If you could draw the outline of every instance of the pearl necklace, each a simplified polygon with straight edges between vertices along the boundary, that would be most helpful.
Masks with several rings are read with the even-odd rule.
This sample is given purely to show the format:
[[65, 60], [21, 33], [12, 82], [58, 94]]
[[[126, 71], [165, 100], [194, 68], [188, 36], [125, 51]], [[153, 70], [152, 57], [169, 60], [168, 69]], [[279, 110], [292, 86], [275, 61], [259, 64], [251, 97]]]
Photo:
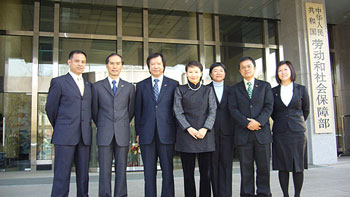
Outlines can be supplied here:
[[190, 89], [194, 91], [196, 91], [201, 87], [202, 83], [200, 81], [200, 84], [198, 88], [194, 89], [188, 84], [190, 83], [187, 84], [189, 88]]

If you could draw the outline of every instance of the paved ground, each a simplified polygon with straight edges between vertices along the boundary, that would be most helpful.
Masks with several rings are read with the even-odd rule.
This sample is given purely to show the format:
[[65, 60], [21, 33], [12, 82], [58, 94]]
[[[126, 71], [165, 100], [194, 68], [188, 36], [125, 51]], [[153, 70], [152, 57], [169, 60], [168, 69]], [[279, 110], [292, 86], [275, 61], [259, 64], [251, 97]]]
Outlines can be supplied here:
[[[337, 164], [331, 165], [316, 166], [312, 165], [305, 172], [305, 179], [302, 194], [303, 197], [350, 197], [350, 156], [340, 157]], [[0, 172], [0, 197], [49, 197], [52, 185], [52, 171], [39, 171], [35, 172]], [[144, 184], [142, 172], [132, 172], [128, 174], [128, 193], [130, 197], [142, 197], [144, 192], [143, 184]], [[183, 186], [184, 184], [181, 170], [174, 170], [175, 182], [175, 188], [176, 196], [184, 196], [183, 191]], [[234, 161], [233, 180], [233, 196], [238, 197], [239, 193], [240, 176], [239, 171], [239, 164]], [[282, 196], [276, 171], [271, 171], [271, 187], [273, 196], [277, 197]], [[90, 173], [90, 183], [89, 192], [92, 197], [97, 196], [98, 186], [98, 173]], [[70, 196], [75, 197], [75, 178], [73, 173], [70, 190]], [[290, 190], [290, 195], [293, 196], [294, 191], [291, 177]], [[161, 171], [158, 174], [158, 186], [161, 184]], [[198, 171], [196, 175], [198, 189]], [[160, 186], [158, 188], [158, 194], [160, 194]]]

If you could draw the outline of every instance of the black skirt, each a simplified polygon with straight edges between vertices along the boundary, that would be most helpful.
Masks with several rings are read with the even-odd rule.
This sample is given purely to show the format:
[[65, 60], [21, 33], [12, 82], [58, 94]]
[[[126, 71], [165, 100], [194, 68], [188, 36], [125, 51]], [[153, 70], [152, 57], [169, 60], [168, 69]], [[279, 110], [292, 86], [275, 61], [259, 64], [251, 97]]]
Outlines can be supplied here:
[[276, 133], [273, 134], [272, 154], [272, 158], [273, 170], [278, 170], [292, 172], [303, 172], [304, 169], [308, 169], [307, 145], [307, 140], [305, 132], [292, 132], [288, 130], [286, 132]]

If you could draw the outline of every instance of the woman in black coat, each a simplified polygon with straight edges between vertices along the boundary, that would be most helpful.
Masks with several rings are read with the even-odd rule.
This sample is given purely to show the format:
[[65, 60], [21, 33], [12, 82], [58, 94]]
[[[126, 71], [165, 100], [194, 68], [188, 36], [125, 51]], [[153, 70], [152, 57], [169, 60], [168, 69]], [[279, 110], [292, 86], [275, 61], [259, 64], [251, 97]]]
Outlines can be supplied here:
[[196, 196], [195, 182], [194, 180], [195, 158], [198, 157], [198, 162], [200, 174], [200, 188], [199, 197], [211, 196], [210, 179], [211, 155], [215, 148], [215, 137], [213, 127], [215, 120], [217, 106], [214, 93], [211, 86], [204, 86], [201, 80], [202, 76], [203, 66], [197, 61], [192, 61], [187, 64], [185, 68], [188, 81], [188, 84], [179, 86], [175, 89], [174, 102], [174, 110], [178, 123], [176, 141], [176, 149], [180, 154], [184, 176], [185, 196], [190, 197]]
[[309, 114], [309, 96], [305, 86], [295, 83], [296, 76], [294, 68], [290, 61], [282, 61], [277, 64], [276, 73], [276, 79], [279, 84], [278, 86], [272, 89], [274, 97], [274, 109], [271, 116], [274, 122], [272, 131], [273, 135], [272, 156], [274, 170], [279, 170], [279, 177], [280, 185], [283, 191], [284, 197], [288, 197], [289, 172], [293, 172], [293, 177], [295, 192], [295, 196], [299, 197], [303, 182], [303, 171], [308, 168], [307, 153], [307, 147], [306, 128], [305, 121]]

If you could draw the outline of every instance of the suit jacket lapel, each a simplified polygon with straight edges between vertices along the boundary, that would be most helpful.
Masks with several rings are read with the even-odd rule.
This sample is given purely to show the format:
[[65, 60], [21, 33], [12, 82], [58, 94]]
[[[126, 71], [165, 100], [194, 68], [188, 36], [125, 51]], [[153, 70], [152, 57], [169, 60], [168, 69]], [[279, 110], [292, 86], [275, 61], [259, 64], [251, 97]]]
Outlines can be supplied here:
[[115, 96], [116, 98], [120, 93], [121, 91], [122, 93], [124, 86], [125, 88], [125, 81], [121, 79], [120, 79], [118, 84], [118, 88]]
[[108, 91], [106, 92], [109, 92], [111, 96], [114, 96], [111, 86], [109, 82], [108, 78], [109, 77], [105, 78], [104, 82], [103, 80], [103, 84], [104, 88]]
[[293, 105], [297, 99], [297, 97], [299, 94], [298, 95], [299, 91], [299, 87], [298, 84], [294, 83], [293, 84], [293, 95], [291, 100], [288, 106], [288, 107]]
[[168, 78], [164, 76], [163, 79], [163, 81], [161, 85], [160, 93], [158, 98], [157, 103], [160, 102], [161, 99], [165, 94], [168, 89], [167, 85], [168, 86], [167, 82], [168, 84]]
[[69, 84], [71, 85], [75, 93], [79, 95], [80, 97], [81, 95], [79, 88], [73, 78], [68, 72], [65, 77], [65, 78], [68, 83]]
[[212, 81], [209, 85], [210, 86], [213, 88], [214, 93], [216, 100], [217, 105], [219, 106], [220, 104], [216, 94], [216, 92]]
[[[259, 91], [260, 80], [259, 82], [256, 78], [255, 80], [252, 92], [252, 96], [251, 100], [253, 100], [255, 96], [257, 91]], [[248, 93], [247, 94], [248, 96]]]
[[[248, 99], [249, 99], [249, 96], [247, 91], [245, 87], [244, 81], [242, 81], [239, 85], [239, 87], [238, 87], [242, 94]], [[254, 92], [254, 87], [253, 90]]]
[[148, 91], [150, 95], [154, 102], [156, 102], [155, 97], [153, 91], [152, 81], [151, 79], [153, 78], [149, 77], [146, 81], [145, 83], [146, 87], [146, 89], [145, 87], [146, 91]]

